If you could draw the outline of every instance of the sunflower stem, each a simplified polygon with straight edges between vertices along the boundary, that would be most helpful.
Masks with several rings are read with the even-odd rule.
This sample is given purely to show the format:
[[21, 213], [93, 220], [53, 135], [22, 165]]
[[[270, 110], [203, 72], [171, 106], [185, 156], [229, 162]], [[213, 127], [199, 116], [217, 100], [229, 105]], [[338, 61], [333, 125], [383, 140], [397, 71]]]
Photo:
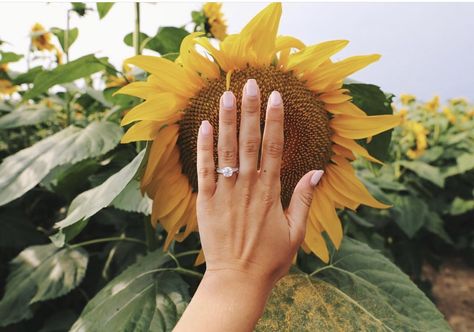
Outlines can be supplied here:
[[150, 217], [146, 216], [143, 218], [144, 224], [145, 235], [147, 247], [149, 252], [151, 252], [158, 248], [157, 237], [156, 239], [155, 231], [151, 223]]
[[140, 3], [136, 1], [135, 6], [135, 27], [133, 37], [133, 43], [135, 51], [135, 55], [139, 55], [141, 54], [141, 50], [140, 43], [141, 45], [140, 36]]
[[70, 62], [69, 61], [69, 41], [70, 23], [70, 15], [71, 9], [68, 9], [67, 11], [66, 30], [64, 36], [64, 51], [66, 59], [66, 63]]
[[141, 240], [134, 238], [124, 237], [120, 236], [122, 237], [112, 237], [95, 239], [78, 243], [69, 246], [70, 249], [73, 249], [79, 247], [96, 244], [107, 242], [120, 241], [124, 241], [142, 244], [145, 245], [145, 243]]

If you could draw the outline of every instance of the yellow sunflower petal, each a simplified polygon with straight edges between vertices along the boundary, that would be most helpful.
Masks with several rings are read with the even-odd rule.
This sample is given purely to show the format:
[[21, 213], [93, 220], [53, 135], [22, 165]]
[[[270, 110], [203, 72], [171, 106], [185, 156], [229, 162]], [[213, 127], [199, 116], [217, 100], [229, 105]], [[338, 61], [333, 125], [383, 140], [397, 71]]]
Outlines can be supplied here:
[[[124, 64], [133, 64], [152, 74], [154, 78], [150, 77], [150, 81], [158, 86], [165, 91], [174, 92], [180, 95], [188, 98], [193, 96], [195, 92], [199, 90], [202, 86], [202, 82], [191, 76], [189, 76], [183, 68], [174, 62], [164, 58], [152, 56], [138, 55], [126, 60]], [[182, 83], [186, 81], [186, 85]]]
[[381, 56], [377, 54], [371, 54], [373, 55], [358, 56], [354, 56], [335, 63], [319, 70], [315, 73], [314, 78], [308, 83], [311, 88], [315, 90], [322, 90], [330, 84], [341, 80], [372, 63], [379, 60]]
[[365, 112], [351, 102], [350, 101], [346, 101], [338, 104], [327, 104], [325, 108], [327, 111], [333, 114], [342, 114], [360, 116], [365, 116], [366, 114]]
[[205, 258], [203, 250], [201, 249], [195, 261], [194, 266], [198, 266], [204, 263], [205, 262]]
[[311, 217], [315, 218], [324, 229], [335, 246], [338, 249], [342, 240], [343, 234], [341, 222], [335, 210], [334, 202], [330, 200], [324, 192], [320, 188], [316, 188], [313, 197], [313, 202], [310, 208], [309, 214], [313, 216]]
[[323, 262], [328, 263], [329, 261], [329, 254], [326, 243], [320, 232], [317, 230], [311, 222], [307, 222], [306, 235], [302, 246], [304, 250], [306, 247], [319, 257]]
[[342, 195], [349, 198], [350, 200], [359, 202], [359, 203], [376, 208], [383, 209], [391, 207], [378, 201], [368, 192], [368, 191], [353, 172], [350, 171], [346, 168], [341, 167], [338, 165], [327, 165], [325, 177], [326, 176], [333, 187], [336, 190]]
[[305, 47], [304, 43], [300, 41], [300, 40], [290, 36], [280, 36], [276, 38], [275, 53], [280, 52], [278, 59], [277, 67], [282, 68], [286, 70], [288, 59], [292, 48], [295, 48], [299, 50], [304, 49]]
[[274, 54], [276, 37], [278, 29], [282, 11], [281, 3], [271, 3], [252, 19], [241, 31], [240, 36], [242, 43], [240, 46], [244, 48], [237, 50], [240, 52], [250, 49], [254, 51], [256, 56], [253, 65], [269, 65], [271, 62]]
[[186, 227], [185, 231], [181, 233], [176, 235], [175, 239], [180, 242], [182, 242], [191, 232], [196, 231], [197, 231], [197, 224], [196, 203], [196, 199], [197, 195], [193, 193], [193, 196], [190, 201], [190, 212], [188, 216], [186, 216]]
[[197, 32], [190, 34], [184, 38], [181, 44], [180, 51], [180, 57], [182, 61], [184, 68], [193, 72], [202, 74], [205, 78], [210, 79], [216, 79], [220, 77], [220, 72], [219, 68], [216, 63], [211, 61], [197, 52], [195, 48], [196, 43], [195, 38], [203, 34], [202, 32]]
[[323, 177], [318, 185], [328, 196], [328, 197], [336, 203], [343, 207], [346, 207], [354, 211], [357, 209], [360, 204], [359, 202], [352, 200], [345, 196], [339, 193], [331, 184], [327, 178], [328, 177]]
[[348, 40], [334, 40], [306, 47], [301, 51], [297, 53], [292, 54], [289, 59], [287, 69], [290, 70], [295, 70], [296, 72], [313, 71], [322, 64], [333, 55], [341, 50], [348, 44]]
[[334, 93], [327, 93], [323, 94], [318, 97], [319, 99], [327, 104], [340, 104], [348, 101], [352, 99], [352, 96], [341, 91], [342, 92]]
[[124, 94], [133, 96], [138, 97], [143, 99], [147, 99], [156, 94], [157, 92], [158, 87], [153, 85], [148, 82], [132, 82], [123, 87], [114, 93], [114, 95], [119, 94]]
[[150, 149], [149, 157], [146, 169], [141, 181], [142, 186], [145, 186], [152, 181], [151, 180], [156, 172], [156, 168], [160, 161], [167, 148], [170, 149], [170, 146], [174, 146], [177, 140], [179, 127], [178, 125], [169, 125], [158, 132], [156, 139], [153, 142]]
[[207, 51], [209, 55], [211, 55], [223, 70], [227, 72], [228, 71], [232, 69], [232, 66], [228, 56], [223, 51], [216, 48], [211, 44], [208, 38], [196, 38], [195, 40], [197, 44], [201, 46]]
[[157, 94], [153, 97], [136, 106], [125, 115], [121, 122], [122, 127], [123, 126], [135, 121], [145, 120], [152, 121], [165, 121], [175, 114], [180, 110], [182, 110], [184, 105], [182, 99], [171, 93], [166, 92]]
[[175, 223], [172, 226], [167, 235], [163, 248], [166, 251], [171, 243], [175, 238], [177, 233], [181, 227], [183, 227], [187, 220], [190, 213], [189, 207], [188, 205], [188, 209], [185, 212], [185, 213], [181, 218], [177, 219]]
[[156, 166], [153, 176], [148, 184], [142, 181], [142, 191], [146, 191], [150, 197], [155, 197], [157, 191], [162, 184], [162, 179], [167, 176], [176, 179], [179, 174], [177, 170], [181, 169], [181, 165], [179, 159], [179, 154], [178, 150], [174, 144], [169, 144], [166, 149]]
[[355, 158], [355, 157], [351, 150], [348, 149], [342, 146], [336, 144], [332, 144], [332, 148], [331, 146], [332, 151], [336, 154], [344, 157], [350, 160], [354, 160]]
[[180, 112], [170, 117], [165, 121], [141, 121], [137, 123], [130, 127], [121, 139], [121, 143], [127, 143], [137, 141], [145, 141], [154, 140], [158, 135], [159, 131], [167, 125], [175, 123], [180, 120], [184, 116], [184, 112]]
[[360, 116], [344, 115], [335, 115], [330, 121], [330, 126], [338, 136], [353, 139], [360, 139], [376, 135], [382, 132], [395, 127], [401, 124], [402, 118], [397, 115], [395, 115]]
[[[159, 222], [168, 233], [171, 233], [174, 228], [176, 224], [178, 224], [181, 219], [187, 210], [188, 210], [192, 192], [190, 187], [186, 194], [174, 209], [173, 209], [165, 216], [159, 219]], [[156, 224], [156, 219], [155, 222]]]
[[358, 144], [352, 139], [345, 138], [337, 135], [333, 135], [331, 140], [335, 143], [348, 149], [354, 153], [366, 159], [376, 163], [383, 164], [382, 162], [375, 158], [370, 155], [367, 150]]
[[172, 176], [163, 178], [161, 182], [162, 182], [155, 195], [153, 199], [152, 220], [160, 219], [168, 214], [178, 205], [180, 201], [184, 199], [190, 187], [187, 177], [179, 172], [179, 175], [176, 179]]

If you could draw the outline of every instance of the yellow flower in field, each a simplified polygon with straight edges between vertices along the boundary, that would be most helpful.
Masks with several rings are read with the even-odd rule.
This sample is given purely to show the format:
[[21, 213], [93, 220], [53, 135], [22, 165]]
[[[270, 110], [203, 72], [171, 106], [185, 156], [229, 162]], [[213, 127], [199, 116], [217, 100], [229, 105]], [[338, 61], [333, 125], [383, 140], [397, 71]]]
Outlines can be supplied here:
[[416, 100], [416, 96], [409, 94], [401, 94], [400, 96], [400, 100], [403, 105], [408, 105]]
[[209, 2], [203, 5], [203, 11], [205, 18], [206, 16], [206, 21], [205, 26], [206, 32], [210, 33], [215, 38], [222, 41], [227, 35], [227, 25], [225, 20], [221, 11], [222, 4], [214, 2]]
[[18, 86], [13, 85], [11, 81], [4, 79], [0, 79], [0, 95], [5, 96], [11, 95], [12, 94], [18, 90]]
[[[205, 38], [196, 33], [187, 36], [181, 44], [180, 55], [176, 62], [153, 56], [136, 56], [126, 61], [151, 73], [146, 82], [133, 82], [118, 91], [147, 100], [129, 111], [122, 120], [122, 125], [133, 123], [124, 136], [122, 142], [152, 140], [148, 162], [141, 183], [142, 190], [153, 199], [152, 224], [160, 223], [168, 233], [165, 249], [173, 239], [180, 241], [197, 229], [195, 206], [197, 192], [196, 155], [197, 133], [202, 120], [208, 120], [216, 130], [214, 140], [217, 145], [219, 98], [225, 90], [232, 90], [240, 101], [243, 87], [248, 78], [254, 78], [258, 83], [262, 98], [262, 127], [267, 99], [272, 90], [278, 90], [282, 95], [285, 105], [285, 141], [281, 174], [282, 191], [281, 196], [283, 208], [287, 207], [296, 183], [307, 171], [324, 168], [325, 174], [315, 191], [308, 219], [306, 238], [302, 246], [305, 251], [311, 251], [327, 262], [330, 256], [321, 233], [325, 230], [337, 249], [344, 233], [335, 208], [344, 207], [354, 210], [361, 204], [379, 208], [389, 207], [374, 199], [358, 178], [350, 163], [356, 154], [374, 162], [380, 162], [354, 141], [376, 135], [400, 124], [402, 117], [391, 115], [368, 116], [354, 104], [348, 90], [341, 88], [346, 77], [379, 59], [379, 55], [354, 56], [335, 63], [330, 58], [348, 44], [345, 40], [330, 41], [308, 47], [294, 37], [277, 35], [282, 5], [274, 2], [258, 14], [237, 34], [230, 35], [216, 48]], [[205, 56], [196, 50], [197, 45], [203, 47], [210, 56]], [[217, 148], [214, 155], [217, 162]]]
[[122, 71], [124, 76], [109, 75], [107, 78], [106, 85], [107, 88], [116, 87], [121, 87], [135, 80], [133, 73], [132, 75], [132, 70], [130, 66], [126, 64], [123, 64]]
[[419, 123], [412, 121], [406, 121], [405, 127], [414, 134], [416, 142], [416, 150], [410, 149], [407, 152], [407, 156], [412, 159], [415, 159], [423, 155], [427, 147], [427, 130]]
[[439, 96], [434, 96], [432, 100], [426, 103], [425, 103], [424, 107], [428, 110], [432, 112], [434, 112], [438, 111], [440, 105], [439, 102]]
[[34, 47], [38, 50], [42, 50], [55, 51], [56, 49], [55, 45], [51, 42], [52, 35], [51, 33], [46, 31], [44, 27], [39, 23], [35, 23], [31, 30], [31, 42]]
[[456, 118], [452, 112], [450, 108], [446, 107], [443, 108], [443, 113], [452, 125], [456, 123]]
[[469, 102], [466, 98], [461, 97], [459, 98], [454, 98], [449, 100], [450, 104], [454, 106], [459, 105], [466, 106], [470, 103]]
[[2, 63], [4, 64], [0, 64], [0, 72], [6, 72], [8, 69], [8, 63]]

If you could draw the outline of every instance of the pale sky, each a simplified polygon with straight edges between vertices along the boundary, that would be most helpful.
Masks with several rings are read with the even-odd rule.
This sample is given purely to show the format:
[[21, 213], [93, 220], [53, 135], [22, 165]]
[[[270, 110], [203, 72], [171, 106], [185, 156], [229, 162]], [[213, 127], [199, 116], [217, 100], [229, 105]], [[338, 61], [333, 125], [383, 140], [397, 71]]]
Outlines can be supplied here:
[[[339, 60], [347, 56], [374, 53], [382, 54], [381, 60], [353, 76], [354, 79], [379, 85], [386, 91], [397, 93], [410, 92], [425, 100], [437, 93], [444, 99], [461, 96], [474, 100], [474, 3], [284, 3], [279, 34], [294, 36], [309, 44], [335, 39], [347, 39], [351, 41], [348, 47], [332, 59]], [[96, 12], [90, 13], [83, 18], [73, 17], [71, 26], [80, 28], [79, 36], [70, 53], [72, 59], [94, 52], [99, 56], [108, 56], [114, 65], [119, 66], [125, 58], [133, 55], [133, 49], [123, 44], [123, 37], [134, 29], [133, 3], [117, 3], [101, 22]], [[29, 30], [36, 21], [48, 28], [57, 27], [65, 28], [68, 3], [27, 3], [1, 2], [0, 38], [11, 43], [2, 49], [26, 54]], [[153, 36], [159, 26], [182, 25], [190, 21], [190, 11], [200, 9], [200, 3], [142, 3], [142, 31]], [[224, 3], [223, 10], [229, 25], [229, 33], [238, 32], [266, 3]], [[23, 61], [11, 67], [20, 70], [27, 66]], [[96, 5], [89, 3], [90, 8]]]

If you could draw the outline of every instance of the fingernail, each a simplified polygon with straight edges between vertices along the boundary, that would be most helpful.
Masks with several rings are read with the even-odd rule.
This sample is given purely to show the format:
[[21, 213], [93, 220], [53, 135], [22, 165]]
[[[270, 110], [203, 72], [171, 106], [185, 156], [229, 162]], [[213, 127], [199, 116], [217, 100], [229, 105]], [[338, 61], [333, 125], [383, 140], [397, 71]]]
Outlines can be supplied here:
[[257, 97], [258, 95], [258, 87], [257, 83], [255, 79], [248, 79], [246, 84], [245, 86], [245, 90], [246, 96], [251, 97]]
[[234, 100], [235, 102], [234, 94], [230, 91], [225, 91], [222, 98], [223, 104], [224, 109], [226, 109], [230, 110], [234, 108]]
[[316, 170], [312, 176], [310, 180], [310, 182], [311, 186], [316, 187], [316, 186], [320, 180], [324, 173], [324, 171], [322, 170]]
[[209, 122], [210, 121], [204, 120], [201, 124], [201, 133], [205, 135], [209, 135], [211, 133], [212, 127]]
[[282, 103], [282, 99], [280, 93], [277, 91], [273, 91], [270, 96], [269, 98], [270, 100], [270, 105], [274, 107], [277, 107], [281, 105]]

